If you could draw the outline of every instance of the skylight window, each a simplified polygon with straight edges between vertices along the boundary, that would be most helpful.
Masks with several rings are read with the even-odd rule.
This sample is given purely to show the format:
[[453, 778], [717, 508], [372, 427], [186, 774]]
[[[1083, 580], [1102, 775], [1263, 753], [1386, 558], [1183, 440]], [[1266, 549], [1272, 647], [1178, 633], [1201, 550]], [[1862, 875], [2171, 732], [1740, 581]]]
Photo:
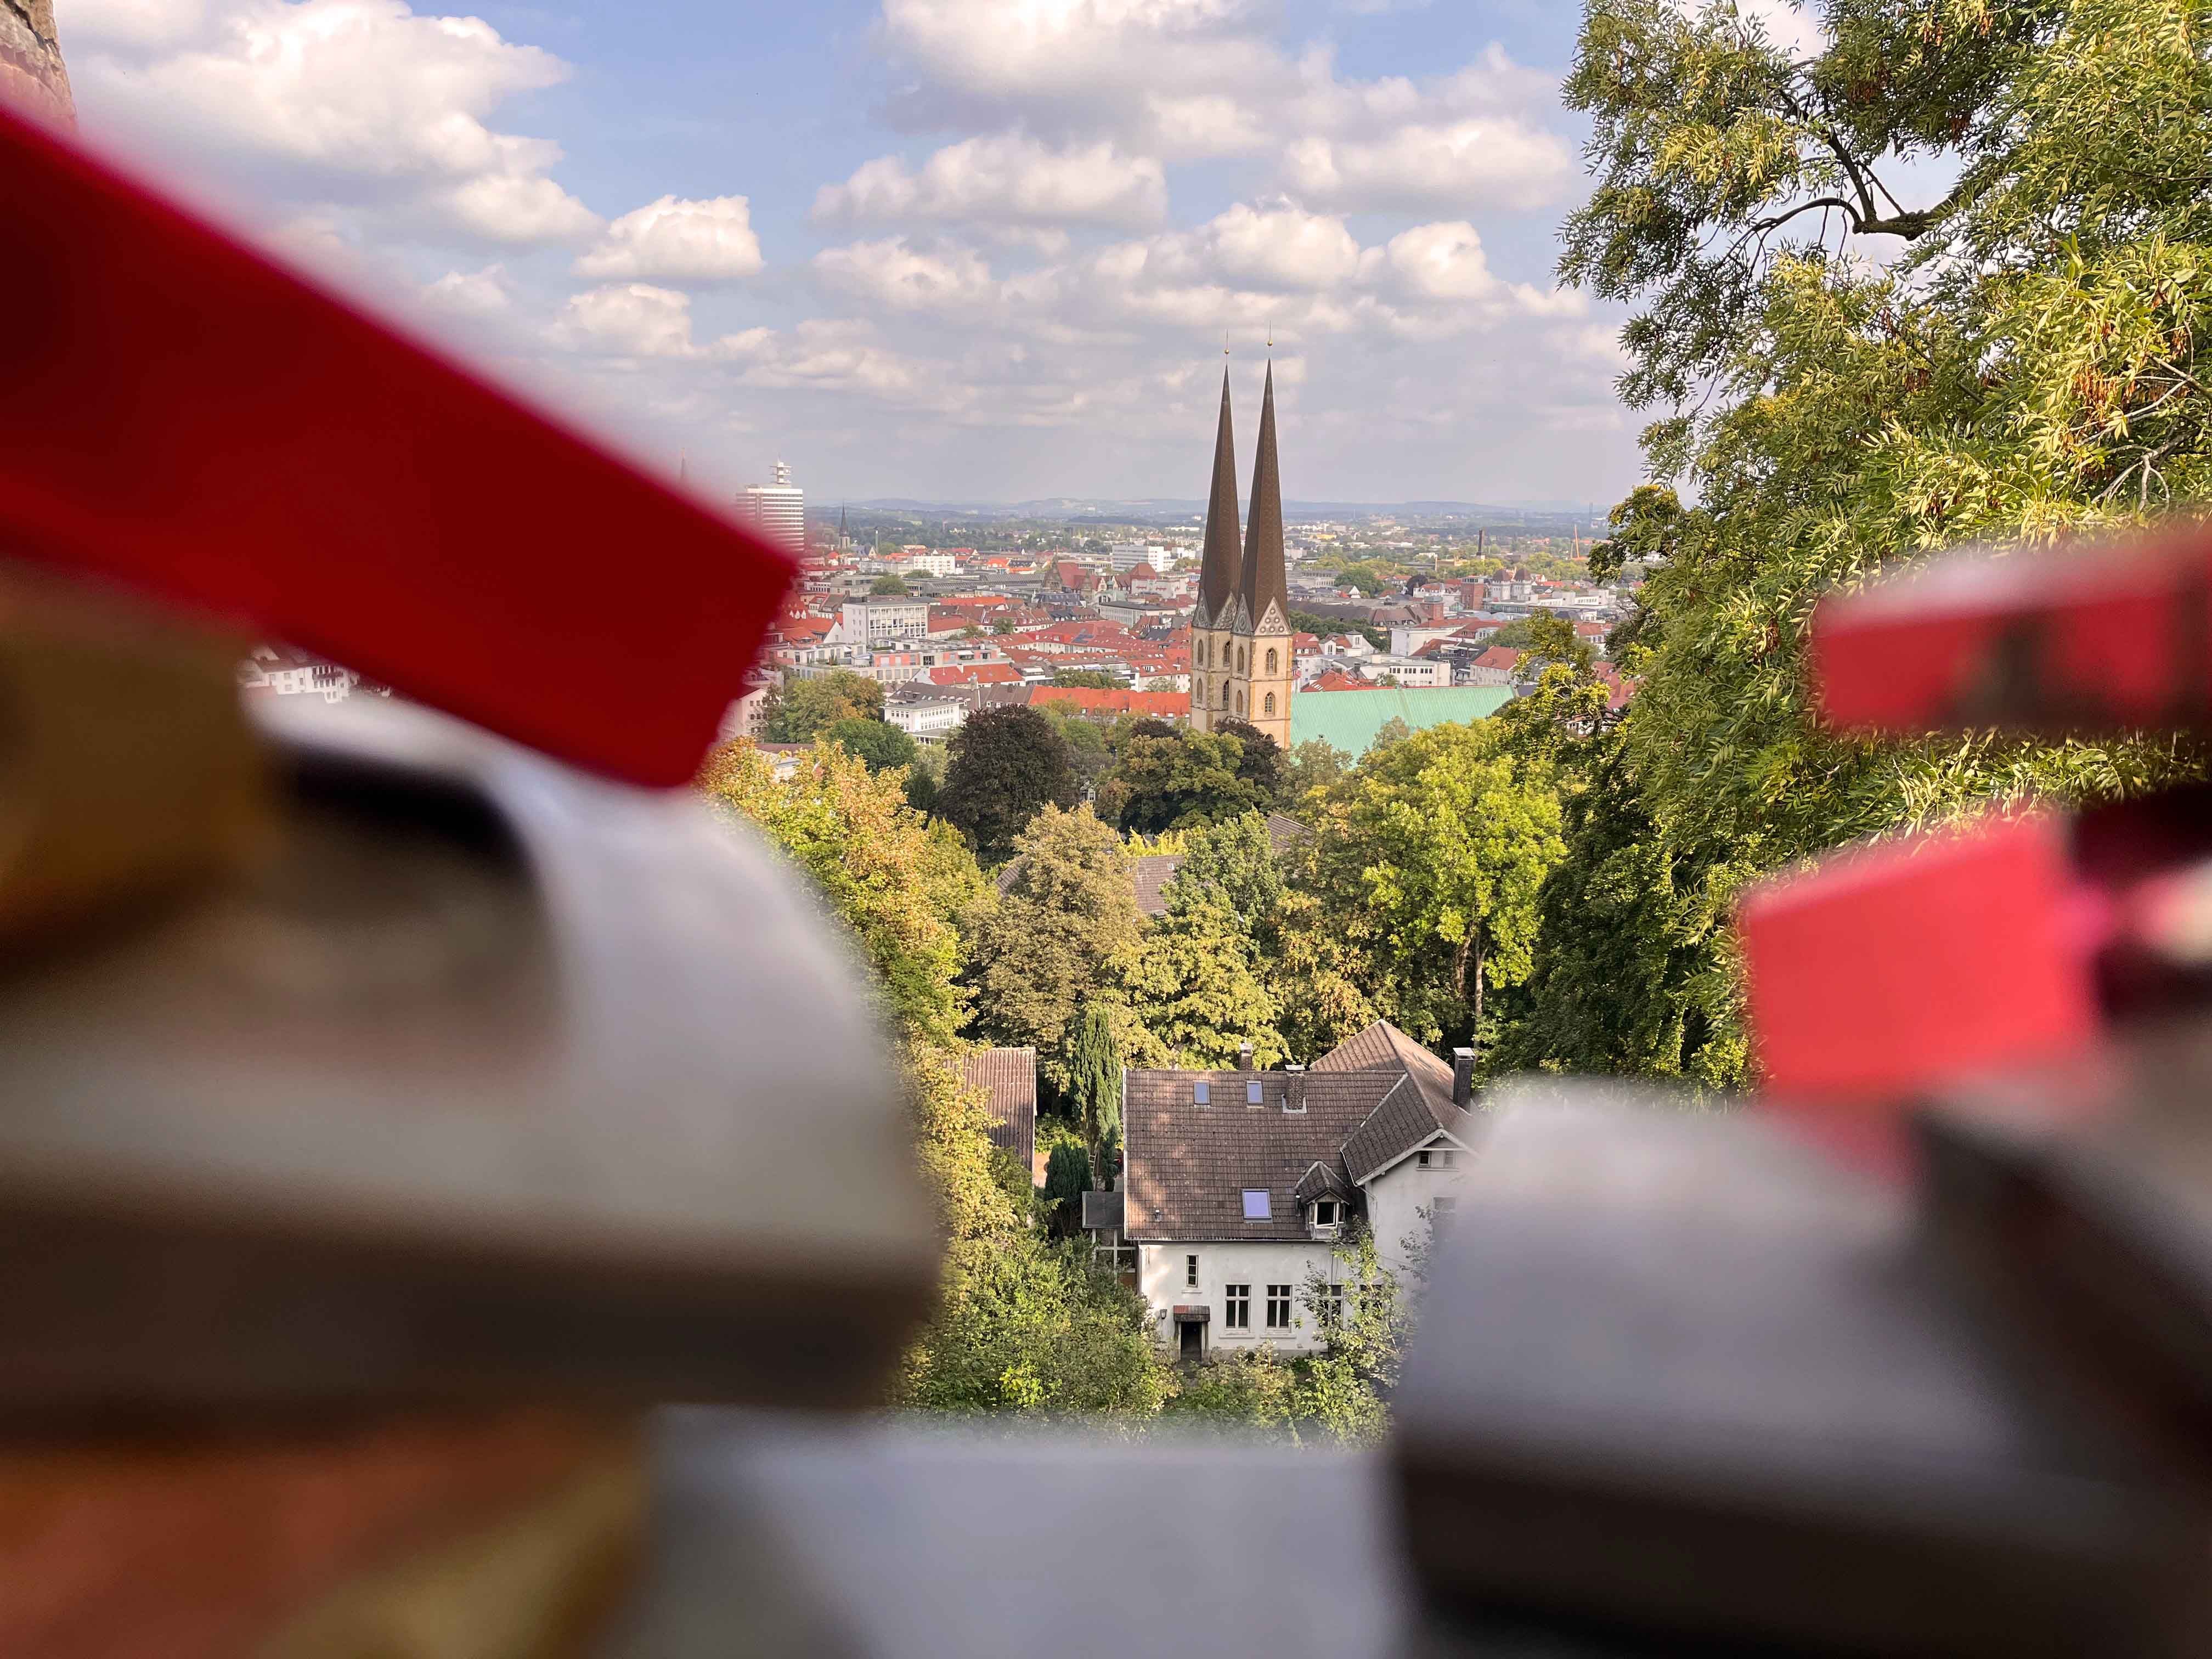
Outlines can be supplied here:
[[1210, 1083], [1204, 1080], [1200, 1080], [1194, 1083], [1194, 1103], [1200, 1105], [1208, 1104], [1210, 1100]]
[[1256, 1080], [1247, 1082], [1246, 1088], [1246, 1098], [1249, 1104], [1262, 1104], [1262, 1084]]
[[1243, 1218], [1248, 1221], [1264, 1221], [1272, 1219], [1271, 1197], [1268, 1189], [1243, 1189]]

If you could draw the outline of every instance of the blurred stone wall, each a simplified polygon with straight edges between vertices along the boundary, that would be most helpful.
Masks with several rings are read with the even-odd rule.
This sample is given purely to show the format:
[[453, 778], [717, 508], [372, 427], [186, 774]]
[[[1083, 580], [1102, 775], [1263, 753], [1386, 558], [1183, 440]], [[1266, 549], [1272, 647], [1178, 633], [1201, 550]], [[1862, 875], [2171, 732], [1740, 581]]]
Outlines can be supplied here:
[[53, 118], [73, 123], [73, 105], [53, 17], [53, 0], [0, 0], [0, 96]]

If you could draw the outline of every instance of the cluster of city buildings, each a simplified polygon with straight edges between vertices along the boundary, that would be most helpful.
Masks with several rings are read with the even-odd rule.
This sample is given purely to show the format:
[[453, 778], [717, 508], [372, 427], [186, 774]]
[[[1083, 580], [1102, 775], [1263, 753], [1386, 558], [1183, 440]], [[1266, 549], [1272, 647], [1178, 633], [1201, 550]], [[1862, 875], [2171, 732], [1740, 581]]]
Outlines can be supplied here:
[[[1626, 605], [1621, 587], [1541, 580], [1520, 570], [1491, 580], [1411, 579], [1399, 593], [1366, 598], [1322, 570], [1302, 571], [1297, 556], [1337, 538], [1335, 528], [1285, 539], [1271, 374], [1263, 393], [1249, 515], [1240, 510], [1229, 385], [1225, 380], [1204, 529], [1023, 551], [857, 543], [840, 526], [807, 536], [803, 493], [779, 462], [775, 483], [746, 490], [740, 515], [799, 552], [802, 579], [773, 630], [756, 690], [731, 710], [726, 735], [754, 736], [770, 684], [846, 671], [884, 685], [886, 720], [925, 745], [945, 742], [977, 710], [1011, 702], [1051, 705], [1103, 720], [1134, 714], [1185, 722], [1203, 732], [1231, 720], [1252, 725], [1286, 747], [1317, 737], [1358, 755], [1393, 720], [1412, 728], [1484, 717], [1532, 687], [1537, 666], [1523, 647], [1495, 641], [1501, 630], [1541, 611], [1567, 619], [1596, 652], [1618, 708], [1636, 689], [1603, 660], [1604, 641]], [[1054, 685], [1074, 672], [1106, 684]]]

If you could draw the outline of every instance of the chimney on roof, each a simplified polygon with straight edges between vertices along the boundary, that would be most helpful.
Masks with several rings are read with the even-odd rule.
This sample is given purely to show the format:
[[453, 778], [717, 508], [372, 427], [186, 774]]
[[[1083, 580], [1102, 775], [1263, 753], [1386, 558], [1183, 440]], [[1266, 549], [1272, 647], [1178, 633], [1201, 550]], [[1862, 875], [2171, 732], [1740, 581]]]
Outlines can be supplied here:
[[1475, 1055], [1473, 1048], [1461, 1047], [1453, 1049], [1453, 1101], [1455, 1105], [1464, 1109], [1470, 1105]]
[[1249, 1071], [1253, 1068], [1255, 1055], [1254, 1045], [1249, 1042], [1240, 1044], [1238, 1069]]

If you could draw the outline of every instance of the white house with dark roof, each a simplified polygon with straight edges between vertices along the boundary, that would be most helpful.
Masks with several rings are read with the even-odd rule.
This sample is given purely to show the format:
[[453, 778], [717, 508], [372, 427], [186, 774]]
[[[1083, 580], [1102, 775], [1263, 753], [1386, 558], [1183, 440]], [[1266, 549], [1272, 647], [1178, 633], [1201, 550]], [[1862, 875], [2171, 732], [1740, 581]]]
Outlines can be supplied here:
[[1157, 1341], [1190, 1358], [1270, 1345], [1293, 1353], [1319, 1347], [1321, 1332], [1306, 1287], [1312, 1273], [1340, 1288], [1346, 1274], [1334, 1251], [1345, 1225], [1358, 1218], [1370, 1227], [1386, 1264], [1402, 1270], [1407, 1241], [1423, 1238], [1437, 1214], [1448, 1212], [1468, 1152], [1472, 1052], [1449, 1066], [1386, 1022], [1376, 1022], [1304, 1070], [1213, 1072], [1146, 1070], [1124, 1074], [1125, 1175], [1117, 1206], [1100, 1205], [1097, 1220], [1115, 1222], [1135, 1258], [1138, 1288], [1152, 1311]]

